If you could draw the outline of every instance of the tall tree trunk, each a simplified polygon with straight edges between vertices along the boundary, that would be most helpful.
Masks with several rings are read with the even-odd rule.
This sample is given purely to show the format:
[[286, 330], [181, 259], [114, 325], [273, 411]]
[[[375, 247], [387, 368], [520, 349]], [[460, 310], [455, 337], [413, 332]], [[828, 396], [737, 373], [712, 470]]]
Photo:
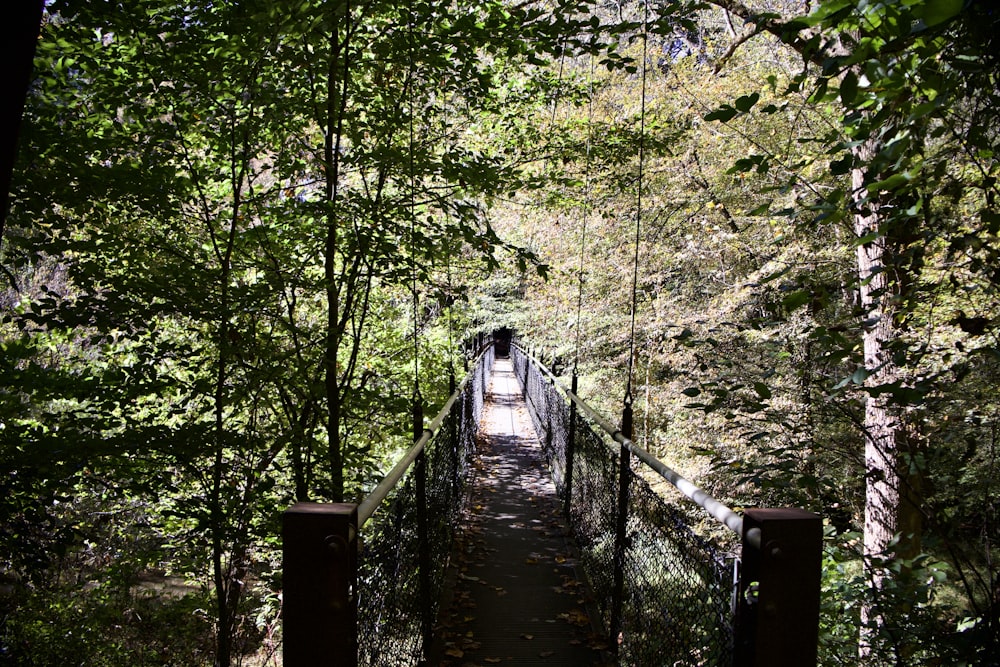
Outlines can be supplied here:
[[[898, 374], [889, 346], [895, 335], [891, 275], [886, 264], [888, 241], [881, 226], [881, 202], [877, 194], [868, 194], [868, 167], [879, 148], [878, 139], [870, 138], [854, 149], [855, 167], [852, 172], [852, 196], [855, 207], [854, 227], [857, 238], [865, 240], [857, 247], [857, 265], [863, 322], [864, 365], [867, 372], [866, 387], [874, 387], [891, 383]], [[864, 554], [870, 580], [876, 592], [881, 589], [885, 581], [885, 570], [872, 564], [886, 556], [899, 527], [900, 483], [898, 468], [897, 432], [901, 426], [889, 406], [889, 393], [868, 394], [865, 401], [864, 433], [865, 441], [865, 510], [863, 534]], [[866, 628], [883, 623], [877, 610], [869, 603], [862, 608], [862, 627]], [[863, 629], [860, 646], [862, 658], [871, 652], [871, 631]]]
[[[905, 405], [886, 389], [888, 385], [907, 386], [907, 379], [894, 354], [905, 327], [901, 317], [903, 305], [911, 296], [915, 268], [906, 258], [910, 231], [897, 224], [890, 224], [884, 212], [889, 205], [880, 193], [868, 193], [867, 186], [872, 182], [866, 165], [871, 165], [880, 147], [878, 138], [869, 138], [853, 150], [856, 166], [852, 172], [855, 234], [862, 240], [857, 249], [857, 266], [863, 321], [863, 346], [867, 388], [881, 390], [869, 392], [865, 400], [864, 436], [865, 440], [865, 511], [863, 537], [865, 562], [876, 600], [890, 574], [882, 564], [885, 559], [913, 557], [919, 549], [921, 526], [921, 487], [918, 474], [911, 474], [910, 457], [917, 452], [918, 433]], [[862, 626], [861, 653], [864, 657], [871, 649], [870, 638], [874, 627], [884, 625], [881, 613], [870, 602], [862, 608]]]
[[218, 365], [215, 378], [214, 415], [215, 446], [210, 501], [213, 575], [218, 614], [215, 664], [219, 667], [227, 667], [231, 664], [234, 629], [234, 603], [231, 588], [231, 574], [224, 565], [226, 549], [226, 527], [227, 519], [223, 499], [223, 483], [226, 464], [225, 453], [227, 446], [226, 421], [226, 410], [228, 406], [228, 392], [232, 326], [230, 320], [231, 307], [229, 290], [232, 272], [232, 262], [241, 204], [240, 186], [244, 170], [233, 165], [234, 198], [229, 228], [220, 260], [219, 280], [220, 300], [218, 331]]

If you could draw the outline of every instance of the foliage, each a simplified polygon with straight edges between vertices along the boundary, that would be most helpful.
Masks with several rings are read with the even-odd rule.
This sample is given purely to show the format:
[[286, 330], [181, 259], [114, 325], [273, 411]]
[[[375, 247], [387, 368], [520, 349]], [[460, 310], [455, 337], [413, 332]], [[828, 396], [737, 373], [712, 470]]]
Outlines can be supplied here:
[[[192, 661], [236, 662], [274, 639], [278, 512], [295, 499], [359, 499], [409, 442], [408, 404], [417, 384], [429, 407], [443, 403], [458, 339], [511, 324], [566, 370], [580, 363], [582, 394], [612, 415], [631, 371], [640, 442], [734, 505], [794, 504], [823, 512], [829, 526], [824, 577], [823, 664], [855, 664], [860, 640], [866, 661], [981, 663], [997, 643], [996, 569], [989, 557], [996, 538], [997, 350], [997, 13], [985, 0], [823, 1], [803, 17], [800, 4], [776, 0], [599, 4], [430, 3], [100, 2], [58, 1], [47, 6], [2, 260], [17, 283], [0, 296], [0, 543], [3, 575], [17, 595], [4, 594], [4, 659], [18, 661], [28, 641], [38, 664], [57, 664], [71, 654], [90, 664], [155, 663], [167, 620], [191, 633]], [[869, 539], [872, 482], [895, 477], [901, 521], [881, 546]], [[196, 585], [189, 595], [146, 597], [139, 584], [155, 572]], [[864, 448], [892, 442], [891, 465], [873, 465]]]
[[[641, 21], [621, 24], [623, 39], [647, 77], [593, 69], [583, 56], [563, 76], [582, 79], [593, 94], [585, 106], [568, 102], [551, 115], [567, 134], [560, 167], [575, 180], [532, 219], [532, 234], [559, 284], [528, 283], [524, 329], [533, 343], [582, 359], [581, 392], [613, 415], [631, 367], [639, 441], [734, 505], [796, 505], [820, 511], [830, 527], [826, 568], [823, 664], [857, 664], [860, 640], [864, 664], [918, 664], [933, 660], [978, 662], [996, 646], [995, 570], [988, 556], [997, 537], [992, 502], [983, 495], [996, 479], [991, 453], [994, 433], [992, 392], [996, 359], [994, 253], [996, 64], [995, 11], [984, 3], [888, 2], [824, 2], [804, 18], [794, 3], [718, 1], [702, 5], [656, 4], [643, 52]], [[855, 541], [874, 525], [865, 515], [874, 495], [866, 486], [895, 470], [900, 522], [885, 545]], [[895, 431], [891, 469], [875, 467], [864, 449], [873, 439], [872, 405], [908, 427]], [[635, 340], [628, 340], [635, 228], [640, 193]], [[885, 250], [874, 267], [859, 271], [859, 252], [874, 246]], [[644, 178], [638, 181], [639, 139], [645, 152]], [[641, 2], [624, 11], [642, 15]]]
[[[481, 134], [510, 122], [550, 84], [540, 68], [571, 28], [570, 16], [501, 3], [332, 5], [328, 3], [184, 2], [153, 0], [117, 5], [66, 0], [49, 4], [40, 41], [4, 257], [17, 282], [4, 296], [0, 460], [3, 466], [3, 570], [27, 601], [12, 607], [4, 642], [52, 640], [54, 652], [76, 652], [85, 663], [114, 664], [139, 660], [118, 633], [94, 630], [112, 621], [106, 613], [62, 644], [44, 630], [53, 619], [91, 609], [107, 596], [133, 596], [134, 577], [162, 567], [201, 586], [200, 618], [213, 626], [215, 645], [198, 659], [229, 665], [264, 642], [258, 621], [273, 595], [279, 511], [294, 499], [360, 498], [409, 438], [407, 397], [415, 376], [411, 353], [426, 354], [418, 373], [424, 394], [437, 405], [448, 391], [440, 323], [469, 278], [509, 257], [526, 268], [534, 257], [497, 236], [485, 214], [492, 198], [522, 184], [523, 161], [505, 155], [506, 139]], [[130, 575], [106, 591], [66, 580], [101, 576], [76, 559], [100, 540], [91, 516], [114, 512], [117, 503], [130, 504], [153, 547], [140, 558], [126, 548], [108, 553], [114, 561], [135, 556]], [[162, 597], [154, 616], [181, 607]], [[527, 66], [536, 71], [507, 82], [506, 75]]]

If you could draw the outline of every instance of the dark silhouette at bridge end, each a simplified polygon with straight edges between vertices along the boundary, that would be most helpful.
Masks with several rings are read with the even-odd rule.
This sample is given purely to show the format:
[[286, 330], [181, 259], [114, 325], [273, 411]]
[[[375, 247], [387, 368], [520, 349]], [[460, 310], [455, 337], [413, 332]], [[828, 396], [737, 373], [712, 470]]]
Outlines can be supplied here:
[[510, 354], [510, 348], [514, 333], [513, 330], [507, 327], [503, 327], [493, 331], [493, 339], [495, 355], [498, 358], [509, 358]]

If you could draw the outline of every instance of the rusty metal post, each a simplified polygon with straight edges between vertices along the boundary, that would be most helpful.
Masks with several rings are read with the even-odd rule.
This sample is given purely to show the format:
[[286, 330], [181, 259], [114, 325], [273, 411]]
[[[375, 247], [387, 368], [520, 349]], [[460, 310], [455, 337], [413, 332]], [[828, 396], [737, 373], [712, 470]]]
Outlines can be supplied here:
[[[610, 621], [609, 644], [614, 655], [619, 655], [623, 623], [625, 565], [628, 538], [627, 533], [628, 511], [630, 501], [631, 461], [631, 451], [622, 443], [619, 454], [619, 476], [616, 527], [611, 616]], [[630, 442], [633, 436], [633, 412], [630, 400], [626, 400], [622, 416], [621, 432]]]
[[327, 504], [299, 502], [284, 512], [283, 523], [283, 663], [285, 667], [314, 667], [321, 666], [356, 667], [358, 650], [357, 637], [357, 506], [353, 504]]
[[817, 654], [822, 554], [822, 522], [819, 515], [799, 509], [748, 509], [744, 515], [741, 568], [738, 589], [734, 666], [739, 667], [806, 667], [816, 665]]

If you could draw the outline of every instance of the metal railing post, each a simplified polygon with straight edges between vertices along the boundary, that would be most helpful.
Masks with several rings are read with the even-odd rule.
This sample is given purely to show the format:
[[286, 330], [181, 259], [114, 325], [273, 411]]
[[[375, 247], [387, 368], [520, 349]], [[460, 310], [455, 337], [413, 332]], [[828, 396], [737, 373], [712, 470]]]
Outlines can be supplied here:
[[[546, 414], [545, 417], [545, 443], [544, 450], [547, 457], [551, 451], [555, 426], [553, 422], [554, 411], [549, 404], [549, 400], [550, 396], [549, 392], [543, 389], [541, 398], [543, 402]], [[549, 385], [554, 385], [554, 381], [551, 378], [547, 380]]]
[[[450, 462], [451, 468], [451, 482], [453, 489], [457, 491], [461, 483], [460, 474], [461, 465], [460, 460], [459, 424], [457, 419], [451, 418], [449, 421], [449, 430], [448, 437], [450, 454], [451, 458]], [[454, 369], [450, 367], [449, 372], [449, 396], [455, 393], [456, 387], [456, 381]]]
[[[418, 575], [421, 616], [421, 631], [424, 649], [427, 650], [431, 646], [434, 620], [432, 616], [433, 607], [430, 578], [431, 564], [428, 519], [428, 504], [426, 488], [427, 470], [427, 456], [426, 448], [421, 450], [416, 459], [414, 471], [415, 477], [418, 542]], [[419, 394], [415, 394], [413, 400], [413, 434], [415, 443], [420, 441], [424, 433], [424, 423], [422, 399]]]
[[[573, 468], [575, 452], [577, 409], [575, 401], [570, 401], [569, 410], [569, 422], [565, 452], [564, 497], [564, 513], [567, 518], [571, 518], [573, 481]], [[578, 392], [578, 374], [574, 366], [571, 382], [571, 390], [574, 395]]]
[[[630, 498], [631, 464], [631, 452], [623, 443], [619, 450], [619, 470], [613, 584], [609, 639], [609, 645], [614, 655], [618, 657], [622, 640], [622, 617], [624, 605], [624, 584], [625, 574], [624, 570], [627, 551], [627, 534], [628, 510]], [[627, 440], [631, 440], [633, 433], [633, 413], [630, 401], [626, 401], [622, 416], [621, 432]]]
[[353, 504], [327, 504], [300, 502], [285, 511], [283, 519], [283, 664], [287, 667], [315, 667], [319, 666], [356, 667], [358, 658], [356, 585], [357, 581], [357, 506]]
[[736, 616], [734, 666], [739, 667], [805, 667], [816, 664], [817, 655], [822, 549], [822, 520], [818, 515], [804, 510], [790, 509], [747, 509], [744, 515], [741, 565]]

